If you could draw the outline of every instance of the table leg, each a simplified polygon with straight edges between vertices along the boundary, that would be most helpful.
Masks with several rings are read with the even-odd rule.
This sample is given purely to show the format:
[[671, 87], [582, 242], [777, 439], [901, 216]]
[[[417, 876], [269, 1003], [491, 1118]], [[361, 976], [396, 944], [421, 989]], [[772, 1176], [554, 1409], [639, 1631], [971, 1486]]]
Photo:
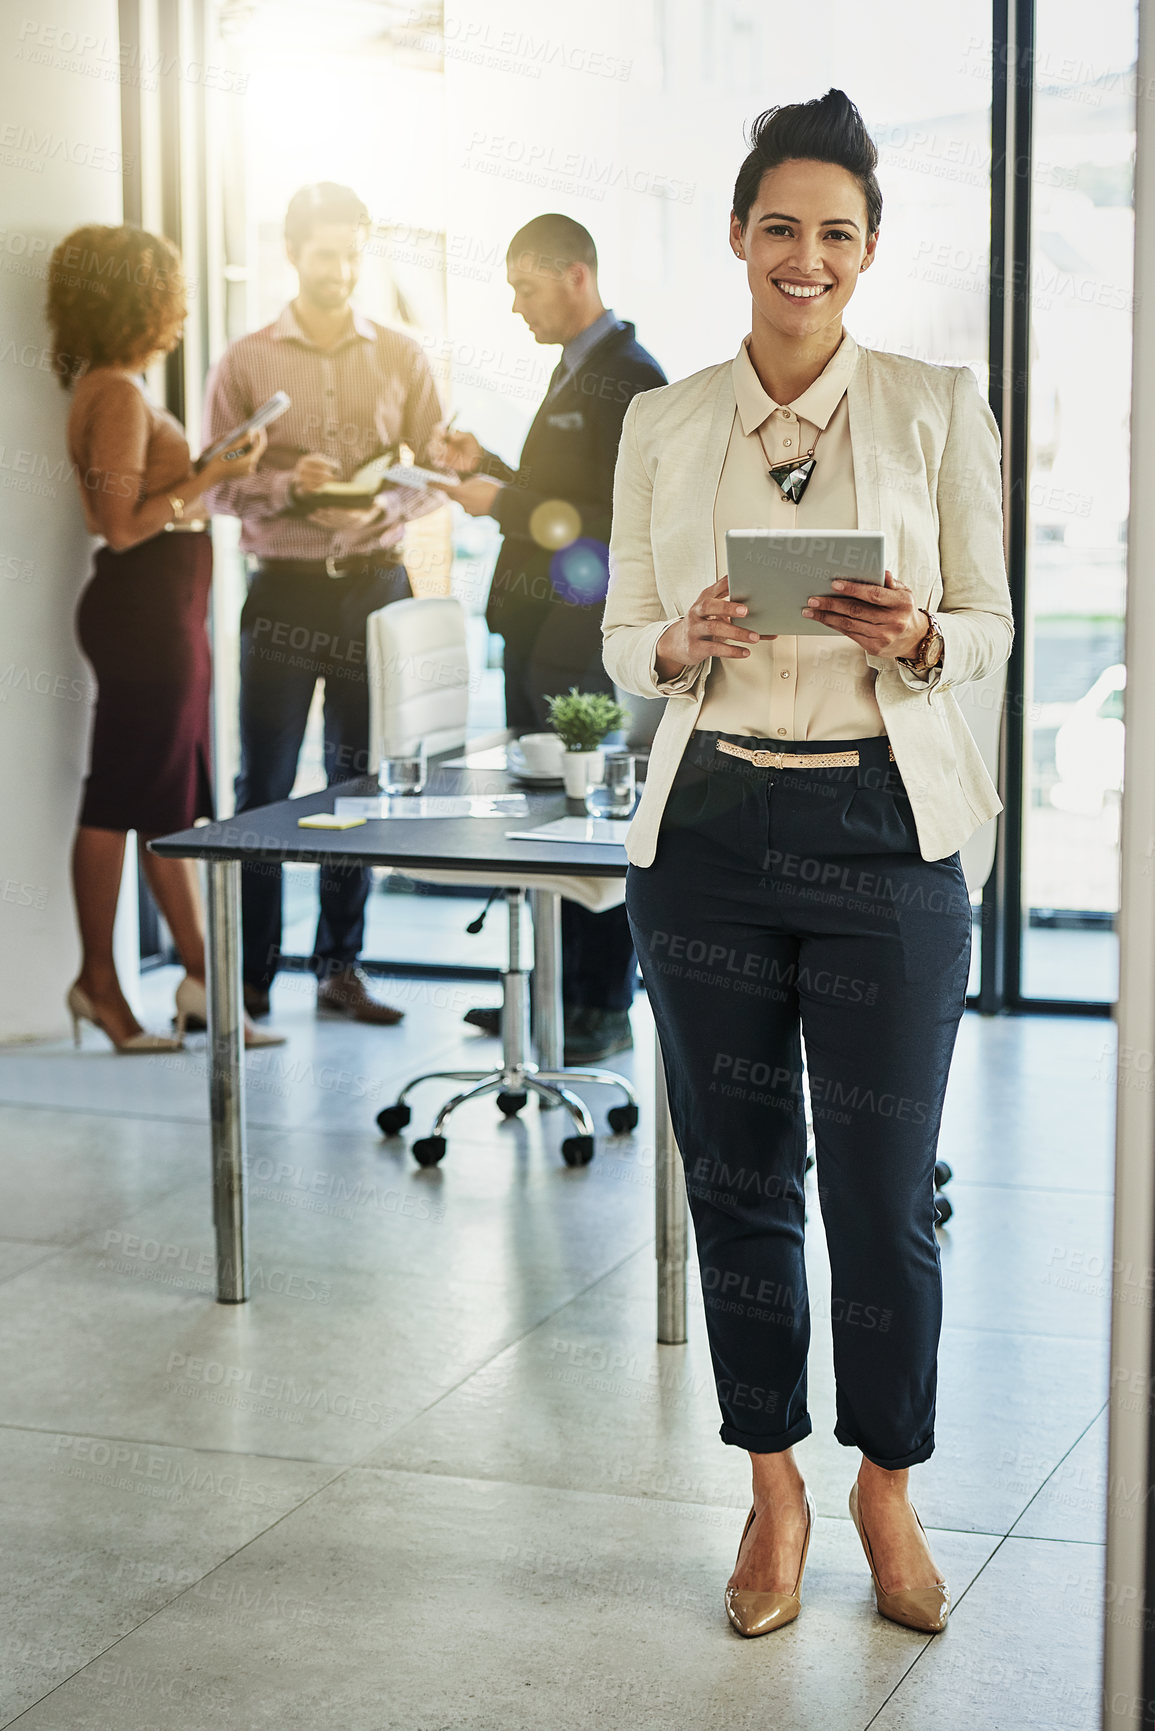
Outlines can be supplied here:
[[[534, 962], [530, 985], [533, 1037], [538, 1065], [544, 1070], [556, 1071], [562, 1068], [563, 1052], [563, 1021], [561, 959], [561, 925], [560, 896], [554, 891], [532, 889], [530, 893], [534, 938]], [[547, 1109], [547, 1101], [540, 1100], [541, 1109]]]
[[217, 1300], [223, 1303], [242, 1303], [250, 1297], [246, 1264], [244, 1060], [240, 952], [240, 861], [208, 862], [207, 867], [207, 966], [208, 1034], [213, 1203], [217, 1268]]
[[687, 1278], [688, 1214], [683, 1165], [671, 1125], [661, 1050], [655, 1030], [655, 1206], [657, 1278], [657, 1341], [662, 1344], [684, 1344], [687, 1339]]

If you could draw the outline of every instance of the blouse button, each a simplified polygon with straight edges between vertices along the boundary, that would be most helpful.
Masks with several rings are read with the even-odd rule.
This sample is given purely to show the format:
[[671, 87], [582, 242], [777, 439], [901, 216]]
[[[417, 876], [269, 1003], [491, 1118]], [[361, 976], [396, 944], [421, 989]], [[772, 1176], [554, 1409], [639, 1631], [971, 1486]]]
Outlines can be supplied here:
[[787, 679], [791, 676], [788, 670], [781, 670], [780, 678]]
[[784, 727], [779, 727], [777, 730], [778, 735], [782, 736], [786, 736], [788, 730]]
[[784, 419], [789, 420], [792, 416], [792, 411], [788, 408], [783, 408], [782, 412]]
[[787, 436], [783, 441], [784, 446], [789, 446], [792, 444], [792, 440]]

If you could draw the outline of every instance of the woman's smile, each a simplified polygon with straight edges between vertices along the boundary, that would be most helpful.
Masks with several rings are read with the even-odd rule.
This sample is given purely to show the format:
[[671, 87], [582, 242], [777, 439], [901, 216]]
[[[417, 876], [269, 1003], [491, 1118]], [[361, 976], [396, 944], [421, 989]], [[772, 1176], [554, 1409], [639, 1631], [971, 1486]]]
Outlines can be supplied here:
[[794, 300], [803, 300], [816, 299], [833, 287], [833, 283], [814, 284], [790, 283], [784, 279], [771, 279], [778, 290], [787, 298]]

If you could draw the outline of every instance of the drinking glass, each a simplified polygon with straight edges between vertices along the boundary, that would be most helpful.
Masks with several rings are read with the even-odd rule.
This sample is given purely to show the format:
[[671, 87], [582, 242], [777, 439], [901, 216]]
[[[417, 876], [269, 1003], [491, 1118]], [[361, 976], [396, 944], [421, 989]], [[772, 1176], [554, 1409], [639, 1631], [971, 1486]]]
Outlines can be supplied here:
[[420, 743], [412, 752], [384, 756], [379, 763], [378, 781], [381, 792], [387, 795], [416, 795], [422, 791], [426, 778], [426, 754], [424, 744]]
[[603, 779], [586, 793], [585, 802], [587, 813], [595, 817], [626, 819], [632, 815], [636, 798], [635, 761], [631, 754], [607, 754], [605, 758]]

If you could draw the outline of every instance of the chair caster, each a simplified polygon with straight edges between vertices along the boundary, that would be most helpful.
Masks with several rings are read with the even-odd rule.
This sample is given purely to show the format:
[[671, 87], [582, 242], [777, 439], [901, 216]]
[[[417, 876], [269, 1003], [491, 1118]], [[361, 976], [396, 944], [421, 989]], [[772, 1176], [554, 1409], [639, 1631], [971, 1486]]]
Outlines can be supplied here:
[[952, 1217], [953, 1207], [948, 1197], [936, 1194], [934, 1201], [936, 1225], [943, 1225]]
[[413, 1141], [411, 1151], [418, 1164], [423, 1167], [433, 1167], [442, 1160], [447, 1150], [446, 1138], [439, 1136], [430, 1136]]
[[501, 1091], [497, 1094], [496, 1101], [498, 1108], [507, 1119], [514, 1117], [526, 1106], [528, 1096], [526, 1092]]
[[377, 1116], [376, 1121], [383, 1135], [387, 1137], [395, 1136], [411, 1122], [411, 1109], [405, 1104], [396, 1104], [384, 1108]]
[[946, 1161], [938, 1160], [935, 1165], [934, 1174], [934, 1185], [936, 1189], [940, 1189], [948, 1183], [953, 1175], [953, 1169]]
[[607, 1113], [610, 1130], [616, 1134], [626, 1134], [636, 1129], [639, 1121], [639, 1107], [632, 1102], [611, 1107]]
[[592, 1136], [576, 1135], [562, 1140], [561, 1149], [564, 1161], [569, 1167], [581, 1167], [589, 1164], [594, 1154], [594, 1140]]

